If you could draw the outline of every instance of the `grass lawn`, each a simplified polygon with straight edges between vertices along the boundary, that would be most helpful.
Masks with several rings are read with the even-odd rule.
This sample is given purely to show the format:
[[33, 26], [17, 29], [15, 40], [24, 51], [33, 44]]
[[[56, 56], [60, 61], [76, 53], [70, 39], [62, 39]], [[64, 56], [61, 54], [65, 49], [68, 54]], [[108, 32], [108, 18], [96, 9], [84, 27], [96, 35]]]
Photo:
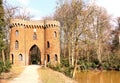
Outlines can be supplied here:
[[54, 71], [48, 68], [39, 68], [38, 70], [40, 77], [39, 79], [41, 79], [43, 83], [77, 83], [71, 79], [67, 77], [61, 73]]

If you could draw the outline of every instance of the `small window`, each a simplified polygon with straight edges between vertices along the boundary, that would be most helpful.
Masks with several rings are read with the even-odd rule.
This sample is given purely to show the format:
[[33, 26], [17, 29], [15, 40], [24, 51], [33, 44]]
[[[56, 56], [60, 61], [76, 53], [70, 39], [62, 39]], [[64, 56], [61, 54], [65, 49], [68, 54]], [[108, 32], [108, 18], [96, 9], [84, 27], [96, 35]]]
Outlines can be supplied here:
[[15, 49], [18, 49], [19, 47], [19, 43], [16, 39], [15, 44]]
[[50, 48], [50, 44], [48, 40], [47, 43], [47, 48]]
[[33, 40], [36, 40], [37, 39], [37, 35], [35, 31], [33, 35]]
[[23, 61], [23, 57], [22, 54], [18, 54], [20, 55], [17, 57], [19, 57], [19, 61]]
[[15, 35], [18, 36], [19, 35], [19, 31], [17, 30], [16, 29]]
[[58, 58], [56, 53], [54, 59], [55, 57], [55, 61], [58, 61]]
[[54, 31], [54, 37], [57, 37], [57, 33], [58, 32]]

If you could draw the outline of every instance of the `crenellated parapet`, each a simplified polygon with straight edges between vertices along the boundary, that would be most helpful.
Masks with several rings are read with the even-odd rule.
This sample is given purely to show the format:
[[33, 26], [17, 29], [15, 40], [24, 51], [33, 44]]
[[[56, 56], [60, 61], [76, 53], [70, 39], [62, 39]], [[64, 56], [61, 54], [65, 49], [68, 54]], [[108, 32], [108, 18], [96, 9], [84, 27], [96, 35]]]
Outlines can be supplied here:
[[46, 20], [44, 20], [45, 24], [44, 23], [45, 28], [47, 28], [52, 27], [50, 28], [55, 27], [59, 27], [60, 25], [58, 21]]
[[18, 27], [31, 28], [41, 28], [45, 29], [48, 28], [59, 27], [60, 25], [58, 21], [48, 20], [43, 20], [31, 21], [30, 19], [30, 21], [18, 19], [11, 19], [10, 24], [11, 22], [11, 28], [14, 27]]

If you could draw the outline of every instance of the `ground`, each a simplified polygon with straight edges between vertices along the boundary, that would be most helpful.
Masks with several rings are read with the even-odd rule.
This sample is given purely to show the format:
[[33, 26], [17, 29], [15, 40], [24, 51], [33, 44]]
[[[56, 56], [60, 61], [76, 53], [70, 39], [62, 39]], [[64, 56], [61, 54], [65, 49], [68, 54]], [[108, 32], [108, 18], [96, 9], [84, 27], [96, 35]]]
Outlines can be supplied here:
[[40, 78], [43, 83], [75, 83], [77, 82], [72, 79], [68, 77], [67, 77], [63, 74], [59, 72], [51, 70], [52, 69], [46, 68], [39, 68], [38, 73], [39, 71]]
[[24, 67], [13, 67], [12, 71], [12, 73], [14, 69], [14, 74], [11, 74], [11, 78], [9, 79], [7, 79], [0, 81], [0, 83], [76, 83], [75, 81], [67, 77], [61, 73], [54, 71], [48, 68], [42, 68], [41, 66], [37, 65], [28, 65], [30, 66], [25, 66], [25, 70]]
[[12, 65], [12, 67], [10, 71], [11, 72], [3, 73], [0, 75], [0, 83], [7, 83], [14, 78], [21, 74], [25, 68], [25, 66], [18, 66]]
[[22, 75], [20, 75], [16, 78], [15, 78], [11, 81], [8, 83], [43, 83], [41, 82], [40, 82], [38, 78], [39, 78], [39, 73], [38, 75], [37, 69], [41, 66], [35, 65], [29, 65], [31, 66], [27, 66], [23, 72], [20, 74]]

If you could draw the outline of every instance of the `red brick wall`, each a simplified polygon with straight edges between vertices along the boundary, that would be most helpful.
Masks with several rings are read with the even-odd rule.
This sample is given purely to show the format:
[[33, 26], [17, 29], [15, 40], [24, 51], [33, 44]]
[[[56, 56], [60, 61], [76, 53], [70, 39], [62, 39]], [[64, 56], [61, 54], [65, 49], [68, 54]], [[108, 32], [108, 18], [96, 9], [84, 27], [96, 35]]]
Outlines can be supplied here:
[[[28, 65], [29, 63], [29, 52], [31, 48], [33, 45], [37, 45], [40, 50], [41, 54], [41, 58], [42, 64], [44, 64], [45, 56], [47, 59], [46, 55], [49, 54], [50, 56], [50, 60], [52, 63], [53, 64], [57, 62], [60, 62], [60, 38], [59, 29], [58, 25], [59, 27], [59, 22], [55, 21], [26, 21], [18, 19], [12, 19], [11, 21], [12, 29], [11, 27], [10, 38], [10, 59], [12, 60], [11, 54], [12, 55], [13, 53], [14, 59], [14, 64], [19, 65], [19, 64], [22, 65]], [[19, 49], [16, 50], [15, 47], [15, 41], [18, 40], [19, 42]], [[35, 40], [33, 39], [34, 29], [36, 29], [37, 39]], [[23, 58], [23, 59], [21, 62], [19, 59], [19, 54], [22, 54]], [[19, 31], [19, 35], [17, 36], [16, 37], [15, 33], [17, 29]], [[47, 48], [47, 42], [48, 40], [50, 44], [50, 48]], [[57, 55], [58, 59], [58, 61], [55, 61], [55, 54]], [[53, 32], [56, 32], [57, 36], [55, 38], [54, 34], [56, 34]]]

